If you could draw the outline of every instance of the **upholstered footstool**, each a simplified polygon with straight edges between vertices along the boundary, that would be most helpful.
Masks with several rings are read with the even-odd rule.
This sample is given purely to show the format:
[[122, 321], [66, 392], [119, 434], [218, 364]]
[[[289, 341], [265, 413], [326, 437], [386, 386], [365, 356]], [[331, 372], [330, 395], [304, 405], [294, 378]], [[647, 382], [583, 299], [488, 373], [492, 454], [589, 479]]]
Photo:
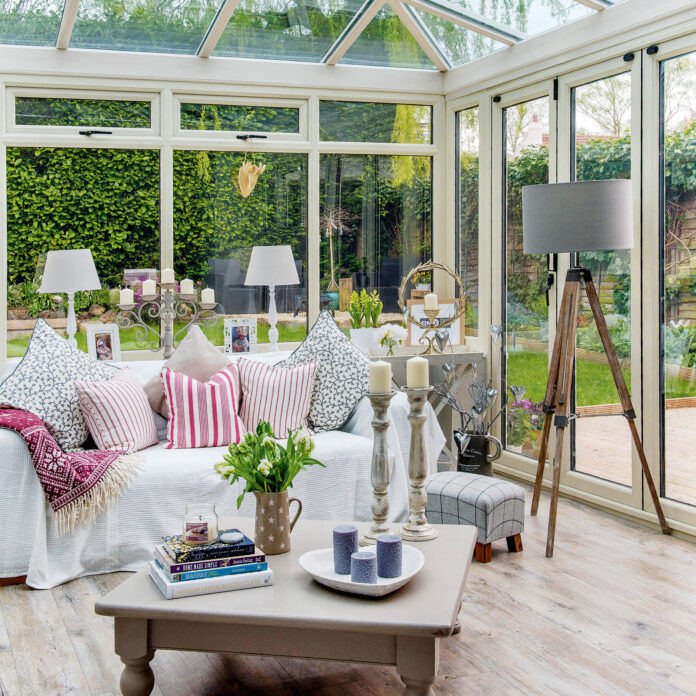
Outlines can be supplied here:
[[430, 475], [426, 481], [427, 498], [426, 515], [429, 522], [435, 524], [460, 524], [475, 525], [478, 529], [478, 541], [476, 545], [476, 561], [485, 563], [492, 560], [491, 542], [506, 538], [509, 552], [519, 552], [523, 550], [521, 536], [524, 528], [525, 497], [523, 488], [511, 482], [475, 474], [448, 471]]

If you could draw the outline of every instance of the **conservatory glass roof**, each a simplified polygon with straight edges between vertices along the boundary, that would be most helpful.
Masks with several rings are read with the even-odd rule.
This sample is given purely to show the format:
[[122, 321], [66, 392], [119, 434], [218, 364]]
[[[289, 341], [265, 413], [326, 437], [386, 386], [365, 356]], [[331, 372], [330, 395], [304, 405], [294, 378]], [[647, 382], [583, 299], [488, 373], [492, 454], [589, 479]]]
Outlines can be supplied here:
[[446, 70], [572, 21], [605, 10], [623, 0], [0, 0], [0, 44], [197, 55], [201, 57], [220, 56], [336, 64], [348, 64]]

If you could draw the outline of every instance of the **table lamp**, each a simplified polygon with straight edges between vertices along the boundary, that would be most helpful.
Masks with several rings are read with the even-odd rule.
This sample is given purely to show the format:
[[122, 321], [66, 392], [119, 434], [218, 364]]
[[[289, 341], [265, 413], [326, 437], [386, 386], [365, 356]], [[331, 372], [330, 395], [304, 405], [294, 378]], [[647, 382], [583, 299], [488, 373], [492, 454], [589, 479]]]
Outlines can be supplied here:
[[531, 510], [532, 516], [537, 513], [552, 421], [556, 429], [556, 445], [552, 464], [553, 468], [552, 491], [547, 538], [546, 556], [551, 557], [553, 553], [558, 496], [565, 429], [576, 415], [569, 413], [573, 384], [578, 311], [582, 281], [584, 287], [631, 433], [663, 532], [670, 534], [635, 422], [636, 414], [609, 332], [597, 292], [589, 269], [579, 265], [579, 252], [631, 249], [633, 245], [633, 207], [632, 184], [631, 180], [604, 180], [527, 186], [522, 188], [523, 251], [528, 254], [571, 253], [571, 266], [567, 273], [560, 307], [545, 397], [541, 407], [545, 416]]
[[92, 255], [90, 249], [70, 249], [48, 251], [39, 292], [44, 294], [57, 293], [66, 293], [68, 297], [68, 306], [67, 323], [68, 343], [76, 348], [77, 344], [75, 336], [77, 328], [74, 307], [74, 292], [102, 289], [99, 280]]
[[269, 303], [268, 318], [270, 326], [269, 333], [269, 339], [271, 350], [278, 350], [278, 344], [277, 315], [275, 299], [275, 286], [292, 285], [299, 285], [299, 279], [292, 251], [290, 245], [280, 245], [276, 246], [253, 246], [245, 281], [245, 285], [258, 285], [269, 286]]

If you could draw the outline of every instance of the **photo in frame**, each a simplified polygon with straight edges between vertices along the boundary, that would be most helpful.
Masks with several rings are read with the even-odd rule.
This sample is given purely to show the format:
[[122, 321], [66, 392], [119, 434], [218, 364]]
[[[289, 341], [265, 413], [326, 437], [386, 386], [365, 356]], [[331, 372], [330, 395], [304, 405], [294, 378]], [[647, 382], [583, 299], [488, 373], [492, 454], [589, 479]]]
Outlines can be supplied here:
[[257, 342], [257, 322], [256, 318], [232, 318], [224, 318], [224, 349], [226, 354], [243, 353], [252, 352], [256, 350]]
[[[449, 334], [450, 341], [452, 346], [465, 345], [465, 321], [463, 312], [459, 319], [445, 329]], [[458, 301], [454, 299], [441, 299], [439, 303], [439, 314], [435, 321], [438, 324], [449, 320], [456, 314]], [[420, 300], [408, 300], [407, 305], [412, 317], [424, 325], [428, 326], [429, 320], [424, 311], [424, 302]], [[412, 347], [422, 347], [419, 341], [425, 330], [409, 321], [407, 325], [408, 332], [406, 345]]]
[[112, 323], [106, 324], [96, 323], [87, 324], [86, 331], [88, 354], [93, 358], [100, 361], [121, 361], [120, 337], [118, 324]]

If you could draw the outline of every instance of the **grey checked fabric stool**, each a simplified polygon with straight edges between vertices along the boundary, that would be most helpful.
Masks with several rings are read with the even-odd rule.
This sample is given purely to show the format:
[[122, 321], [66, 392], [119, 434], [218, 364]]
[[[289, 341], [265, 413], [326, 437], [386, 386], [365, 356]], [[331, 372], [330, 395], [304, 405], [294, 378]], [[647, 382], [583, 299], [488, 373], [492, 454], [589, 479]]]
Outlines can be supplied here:
[[435, 524], [470, 524], [478, 527], [478, 542], [476, 546], [476, 561], [486, 563], [492, 559], [491, 542], [506, 538], [509, 552], [522, 552], [521, 534], [524, 529], [525, 498], [523, 488], [511, 482], [475, 474], [448, 471], [430, 475], [426, 481], [427, 498], [426, 515], [429, 522]]

